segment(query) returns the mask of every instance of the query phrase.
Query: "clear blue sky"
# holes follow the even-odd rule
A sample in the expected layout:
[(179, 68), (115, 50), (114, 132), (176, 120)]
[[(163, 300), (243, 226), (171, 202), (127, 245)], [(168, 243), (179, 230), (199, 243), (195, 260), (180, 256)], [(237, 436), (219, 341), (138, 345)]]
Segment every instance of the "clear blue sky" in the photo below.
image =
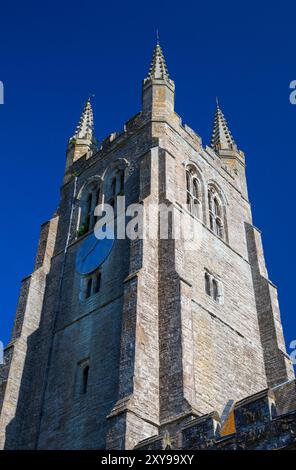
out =
[(217, 95), (239, 147), (246, 152), (250, 196), (253, 207), (254, 223), (262, 230), (266, 256), (271, 280), (278, 285), (283, 321), (287, 343), (296, 338), (295, 295), (295, 216), (293, 212), (295, 193), (295, 142), (296, 108), (289, 103), (289, 82), (296, 78), (295, 47), (295, 27), (296, 3), (291, 1), (274, 4), (270, 2), (184, 1), (151, 1), (147, 2), (130, 2), (67, 1), (2, 3), (0, 35), (0, 77), (5, 87), (5, 104), (0, 106), (1, 198), (1, 241), (2, 255), (0, 340), (8, 342), (18, 296), (21, 279), (31, 273), (41, 223), (51, 216), (57, 206), (64, 167), (67, 140), (73, 133), (84, 101), (90, 93), (95, 93), (94, 105), (96, 133), (99, 139), (123, 127), (124, 122), (140, 110), (141, 82), (147, 71), (155, 41), (155, 32), (158, 27), (169, 71), (176, 84), (176, 110), (188, 124), (202, 136), (204, 143), (209, 143), (216, 96)]

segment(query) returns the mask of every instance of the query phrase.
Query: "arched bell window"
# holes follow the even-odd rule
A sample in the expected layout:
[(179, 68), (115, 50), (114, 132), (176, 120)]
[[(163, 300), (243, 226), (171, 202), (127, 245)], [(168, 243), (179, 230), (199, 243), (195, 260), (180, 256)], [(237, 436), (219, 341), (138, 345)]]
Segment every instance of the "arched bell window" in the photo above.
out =
[(120, 186), (119, 184), (120, 188), (120, 193), (122, 194), (124, 191), (124, 181), (125, 177), (124, 170), (120, 170), (119, 174)]
[(79, 198), (79, 212), (80, 210), (79, 225), (77, 231), (77, 237), (81, 236), (87, 233), (93, 229), (95, 225), (97, 218), (94, 214), (94, 210), (100, 201), (100, 185), (98, 179), (86, 185), (81, 194)]
[(222, 202), (222, 199), (215, 188), (212, 186), (210, 186), (208, 192), (208, 200), (209, 214), (210, 228), (219, 238), (226, 239), (226, 225), (225, 208)]
[(93, 197), (92, 192), (90, 192), (87, 197), (86, 205), (85, 218), (84, 222), (85, 226), (85, 230), (88, 231), (90, 227), (91, 222), (92, 208)]
[(201, 217), (201, 207), (202, 209), (201, 200), (201, 185), (196, 173), (192, 167), (186, 169), (186, 184), (187, 198), (186, 196), (187, 207), (190, 213), (199, 218)]
[(109, 204), (116, 212), (117, 201), (117, 197), (123, 195), (124, 193), (124, 185), (125, 173), (123, 169), (116, 169), (110, 177), (109, 182), (107, 180), (107, 184), (105, 190), (105, 195), (107, 204)]
[(117, 187), (116, 189), (117, 183), (116, 177), (113, 177), (111, 184), (111, 193), (112, 197), (116, 197)]

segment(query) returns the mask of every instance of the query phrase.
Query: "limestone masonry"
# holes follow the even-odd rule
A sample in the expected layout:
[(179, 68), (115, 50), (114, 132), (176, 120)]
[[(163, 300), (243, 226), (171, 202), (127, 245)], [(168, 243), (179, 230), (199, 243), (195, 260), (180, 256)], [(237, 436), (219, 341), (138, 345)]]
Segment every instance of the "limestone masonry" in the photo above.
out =
[[(143, 82), (141, 111), (126, 123), (122, 133), (113, 133), (99, 144), (94, 137), (94, 125), (91, 101), (87, 100), (77, 128), (68, 145), (65, 172), (59, 207), (53, 217), (42, 226), (34, 271), (22, 283), (11, 340), (5, 351), (4, 365), (0, 367), (0, 448), (11, 449), (242, 449), (295, 448), (296, 424), (296, 387), (292, 363), (286, 352), (275, 285), (268, 279), (260, 232), (253, 224), (245, 173), (245, 155), (237, 148), (218, 102), (211, 146), (203, 146), (200, 137), (181, 120), (174, 110), (175, 86), (168, 73), (161, 47), (156, 44), (151, 67)], [(101, 203), (108, 203), (116, 209), (116, 196), (125, 194), (127, 205), (139, 203), (145, 208), (152, 204), (172, 205), (183, 221), (190, 219), (199, 228), (200, 238), (195, 250), (187, 250), (183, 239), (168, 238), (116, 239), (103, 261), (87, 271), (77, 267), (77, 260), (96, 262), (95, 252), (83, 254), (90, 242), (96, 218), (94, 208)], [(157, 235), (159, 229), (159, 216), (149, 222)], [(174, 226), (172, 217), (170, 234)]]

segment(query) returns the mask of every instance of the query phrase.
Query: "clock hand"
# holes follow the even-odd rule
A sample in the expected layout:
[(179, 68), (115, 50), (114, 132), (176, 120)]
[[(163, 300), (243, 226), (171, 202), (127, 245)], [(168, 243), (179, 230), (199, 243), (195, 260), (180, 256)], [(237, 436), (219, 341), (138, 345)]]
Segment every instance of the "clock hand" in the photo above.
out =
[(97, 240), (93, 246), (82, 260), (83, 263), (90, 254), (95, 249), (99, 242), (99, 240)]

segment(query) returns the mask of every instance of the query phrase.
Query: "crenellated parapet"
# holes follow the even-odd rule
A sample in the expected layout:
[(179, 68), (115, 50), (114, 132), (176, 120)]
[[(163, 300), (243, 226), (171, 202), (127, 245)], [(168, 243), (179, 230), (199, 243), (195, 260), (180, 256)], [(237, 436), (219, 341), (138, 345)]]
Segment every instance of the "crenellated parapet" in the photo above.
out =
[(223, 424), (218, 414), (214, 412), (193, 419), (175, 432), (174, 430), (169, 433), (165, 427), (160, 427), (160, 434), (141, 442), (136, 446), (136, 450), (163, 450), (167, 449), (206, 450), (257, 450), (296, 449), (296, 388), (295, 379), (282, 385), (275, 390), (267, 389), (237, 402), (231, 410)]

